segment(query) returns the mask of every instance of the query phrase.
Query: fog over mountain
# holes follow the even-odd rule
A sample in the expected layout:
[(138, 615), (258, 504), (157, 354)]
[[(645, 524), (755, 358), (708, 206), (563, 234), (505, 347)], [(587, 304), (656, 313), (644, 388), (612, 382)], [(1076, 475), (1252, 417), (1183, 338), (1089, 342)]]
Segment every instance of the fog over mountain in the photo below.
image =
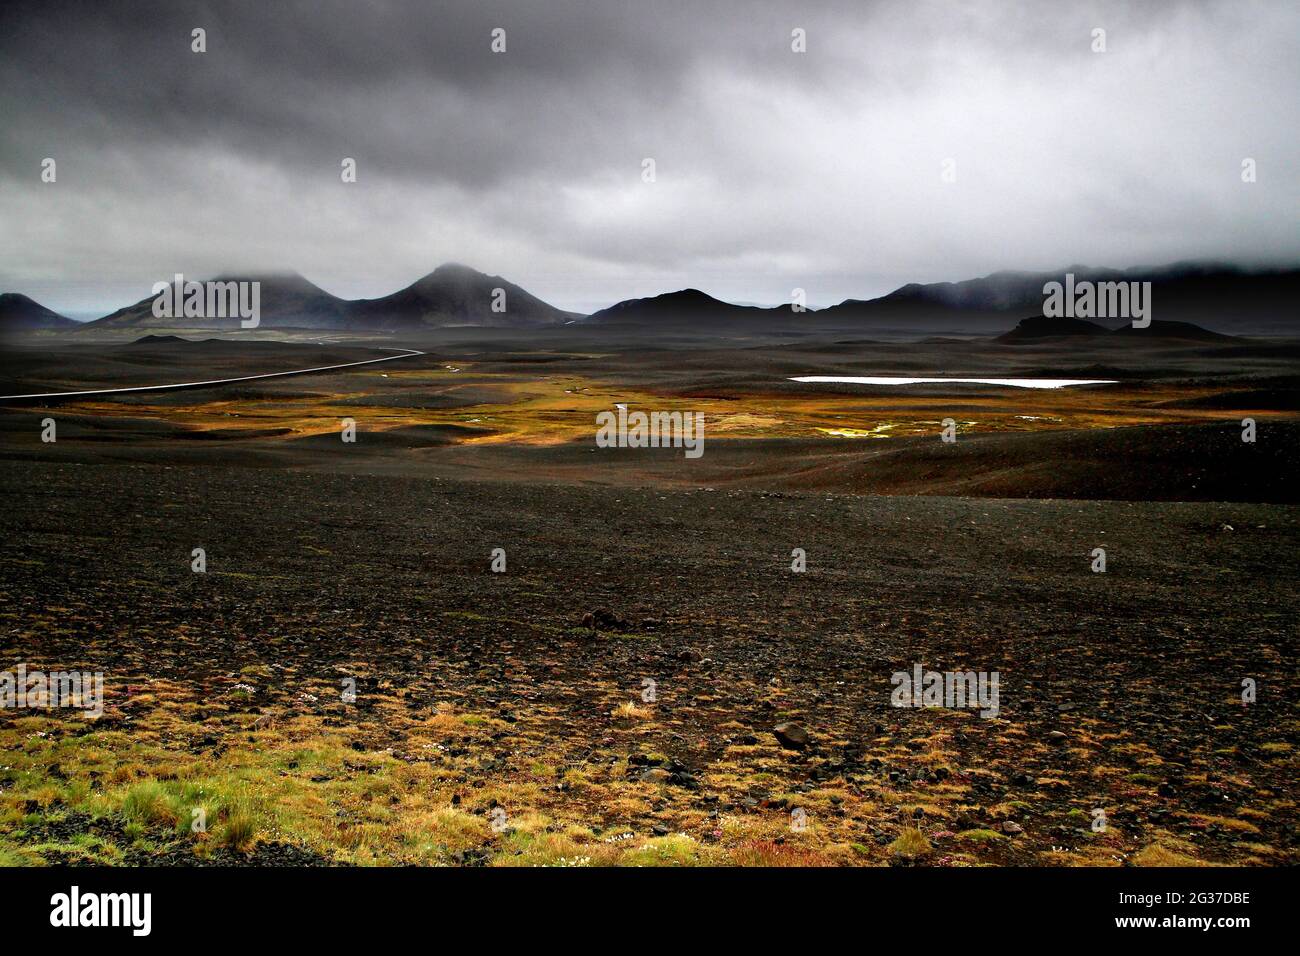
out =
[[(905, 329), (919, 326), (948, 328), (958, 332), (1006, 328), (1008, 315), (1022, 316), (1043, 310), (1045, 286), (1070, 274), (1080, 283), (1150, 283), (1150, 303), (1154, 318), (1202, 323), (1224, 331), (1286, 333), (1294, 334), (1297, 328), (1296, 302), (1300, 300), (1300, 268), (1249, 270), (1226, 264), (1185, 262), (1161, 266), (1126, 269), (1100, 268), (1077, 264), (1045, 272), (1003, 272), (957, 282), (910, 283), (886, 295), (867, 301), (850, 299), (818, 313), (824, 319), (834, 318)], [(1126, 320), (1112, 315), (1108, 324), (1112, 327)]]
[[(1044, 311), (1044, 288), (1068, 275), (1078, 284), (1149, 286), (1143, 315), (1154, 320), (1150, 335), (1186, 334), (1180, 323), (1198, 323), (1211, 329), (1240, 334), (1296, 334), (1298, 321), (1295, 303), (1300, 300), (1300, 269), (1249, 270), (1218, 263), (1177, 263), (1159, 267), (1118, 270), (1075, 265), (1047, 273), (1005, 272), (956, 282), (912, 283), (873, 299), (849, 299), (828, 308), (796, 308), (794, 303), (765, 307), (725, 302), (694, 288), (624, 300), (587, 315), (559, 309), (499, 275), (489, 275), (462, 264), (446, 263), (400, 290), (372, 299), (349, 300), (334, 296), (296, 272), (218, 276), (212, 283), (258, 283), (259, 327), (359, 331), (409, 331), (450, 327), (541, 328), (565, 325), (659, 328), (726, 334), (756, 330), (844, 329), (917, 334), (939, 332), (973, 334), (1008, 331), (1026, 313)], [(0, 294), (0, 331), (43, 330), (194, 329), (235, 330), (238, 318), (233, 310), (188, 317), (181, 310), (155, 315), (155, 297), (151, 295), (82, 326), (19, 293)], [(1107, 314), (1103, 308), (1095, 314), (1103, 326), (1069, 317), (1024, 319), (1010, 334), (1009, 341), (1109, 331), (1133, 316)], [(244, 288), (232, 309), (252, 293)], [(163, 298), (172, 301), (171, 287)]]
[(353, 303), (350, 312), (354, 323), (364, 327), (397, 328), (416, 326), (433, 327), (458, 326), (511, 327), (516, 328), (562, 324), (578, 315), (557, 309), (516, 285), (498, 276), (489, 276), (461, 264), (447, 263), (400, 291), (387, 296)]
[[(1182, 2), (1061, 8), (1028, 0), (961, 6), (907, 3), (648, 0), (642, 3), (282, 2), (240, 6), (175, 0), (132, 4), (129, 14), (97, 5), (17, 0), (0, 8), (0, 288), (19, 290), (60, 313), (105, 313), (173, 275), (249, 274), (287, 263), (339, 299), (386, 297), (440, 261), (470, 262), (502, 274), (561, 311), (590, 313), (622, 300), (693, 288), (723, 300), (780, 305), (801, 287), (814, 308), (883, 295), (905, 284), (1088, 262), (1128, 266), (1184, 260), (1297, 262), (1297, 99), (1300, 88), (1300, 8), (1288, 3)], [(206, 53), (191, 52), (193, 29), (206, 29)], [(356, 183), (341, 181), (343, 159), (356, 160)], [(491, 52), (494, 28), (506, 30), (506, 52)], [(57, 181), (41, 181), (44, 159), (57, 161)], [(806, 31), (806, 53), (792, 51), (792, 30)], [(1106, 52), (1093, 52), (1093, 30), (1105, 29)], [(1254, 160), (1256, 182), (1241, 181), (1245, 159)], [(653, 183), (642, 178), (646, 158), (655, 160)]]
[[(333, 296), (298, 273), (224, 275), (211, 281), (224, 283), (241, 281), (258, 283), (259, 327), (377, 331), (462, 326), (521, 328), (561, 324), (577, 316), (554, 308), (499, 276), (489, 276), (461, 264), (447, 263), (403, 289), (380, 298), (352, 301)], [(187, 316), (156, 315), (152, 295), (86, 325), (92, 329), (146, 328), (203, 328), (231, 330), (238, 327), (236, 316), (217, 315)], [(188, 276), (187, 281), (207, 281)]]

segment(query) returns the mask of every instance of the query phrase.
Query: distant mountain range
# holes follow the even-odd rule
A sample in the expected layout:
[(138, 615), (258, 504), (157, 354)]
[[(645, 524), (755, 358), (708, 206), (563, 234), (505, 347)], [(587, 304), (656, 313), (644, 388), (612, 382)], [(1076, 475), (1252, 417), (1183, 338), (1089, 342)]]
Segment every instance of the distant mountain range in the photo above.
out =
[[(407, 330), (456, 326), (520, 328), (561, 324), (577, 316), (555, 308), (499, 276), (489, 276), (459, 264), (445, 264), (407, 287), (380, 299), (346, 300), (330, 294), (296, 273), (222, 277), (216, 281), (258, 281), (260, 285), (260, 327), (363, 331)], [(103, 318), (87, 323), (87, 327), (144, 329), (151, 328), (237, 328), (237, 321), (230, 318), (184, 318), (154, 317), (153, 295)], [(495, 300), (500, 311), (492, 310)]]
[[(574, 323), (591, 326), (691, 329), (795, 330), (815, 328), (918, 333), (995, 333), (1008, 331), (1020, 316), (1043, 309), (1044, 285), (1072, 273), (1077, 282), (1151, 282), (1152, 315), (1160, 322), (1194, 323), (1224, 333), (1299, 332), (1300, 269), (1250, 270), (1224, 264), (1183, 262), (1161, 267), (1121, 270), (1074, 266), (1054, 272), (1003, 272), (955, 283), (908, 284), (882, 297), (867, 300), (849, 299), (828, 308), (795, 312), (790, 305), (767, 308), (723, 302), (695, 288), (624, 301), (586, 316), (558, 309), (499, 276), (491, 276), (458, 264), (445, 264), (405, 288), (377, 299), (349, 300), (333, 296), (296, 273), (221, 277), (220, 281), (260, 281), (260, 327), (358, 331), (409, 331), (447, 327), (536, 328)], [(0, 329), (214, 329), (239, 327), (233, 318), (155, 318), (152, 296), (87, 324), (76, 323), (17, 293), (0, 294)], [(1037, 334), (1032, 326), (1019, 332), (1022, 339)]]
[[(714, 325), (728, 328), (742, 322), (749, 326), (835, 328), (849, 330), (885, 330), (920, 333), (988, 333), (1004, 331), (1026, 312), (1042, 309), (1045, 285), (1072, 273), (1077, 282), (1151, 282), (1152, 313), (1162, 323), (1194, 323), (1225, 332), (1300, 332), (1297, 305), (1300, 300), (1300, 269), (1250, 271), (1223, 264), (1181, 263), (1161, 267), (1121, 270), (1074, 266), (1055, 272), (1001, 272), (957, 283), (908, 284), (884, 296), (868, 300), (850, 299), (826, 308), (795, 313), (790, 305), (768, 308), (729, 305), (694, 289), (647, 298), (628, 300), (579, 320), (588, 325)], [(1125, 320), (1116, 317), (1110, 324), (1118, 325)]]
[(1062, 281), (1067, 272), (1074, 275), (1076, 282), (1151, 282), (1152, 317), (1165, 321), (1193, 322), (1223, 332), (1267, 331), (1294, 332), (1299, 328), (1296, 305), (1300, 298), (1300, 269), (1250, 271), (1225, 264), (1184, 262), (1161, 267), (1118, 270), (1075, 265), (1055, 272), (998, 272), (982, 278), (953, 283), (910, 284), (874, 300), (848, 300), (817, 313), (824, 320), (833, 318), (896, 328), (924, 327), (926, 331), (974, 331), (1006, 329), (1008, 317), (1042, 310), (1045, 283)]

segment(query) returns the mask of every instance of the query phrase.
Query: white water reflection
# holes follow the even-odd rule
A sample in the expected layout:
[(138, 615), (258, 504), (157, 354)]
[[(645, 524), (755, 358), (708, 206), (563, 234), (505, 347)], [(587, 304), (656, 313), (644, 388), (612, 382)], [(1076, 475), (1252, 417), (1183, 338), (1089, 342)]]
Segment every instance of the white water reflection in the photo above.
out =
[(883, 386), (921, 384), (975, 384), (1040, 389), (1051, 389), (1081, 385), (1117, 384), (1116, 380), (1086, 380), (1031, 378), (925, 378), (890, 376), (858, 377), (851, 376), (799, 376), (789, 380), (804, 383), (825, 383), (879, 385)]

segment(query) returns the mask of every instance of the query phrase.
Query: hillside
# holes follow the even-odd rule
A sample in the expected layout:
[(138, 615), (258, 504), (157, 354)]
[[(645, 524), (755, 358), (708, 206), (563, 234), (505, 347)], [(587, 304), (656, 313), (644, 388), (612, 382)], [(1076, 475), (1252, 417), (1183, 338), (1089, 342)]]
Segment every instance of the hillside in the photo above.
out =
[(397, 329), (463, 326), (503, 328), (521, 328), (563, 324), (578, 316), (554, 307), (500, 276), (490, 276), (459, 264), (449, 263), (442, 266), (398, 292), (380, 298), (349, 302), (348, 315), (352, 325), (368, 328)]
[(0, 297), (0, 332), (74, 328), (80, 325), (76, 321), (59, 314), (39, 304), (27, 296), (17, 293), (2, 293)]

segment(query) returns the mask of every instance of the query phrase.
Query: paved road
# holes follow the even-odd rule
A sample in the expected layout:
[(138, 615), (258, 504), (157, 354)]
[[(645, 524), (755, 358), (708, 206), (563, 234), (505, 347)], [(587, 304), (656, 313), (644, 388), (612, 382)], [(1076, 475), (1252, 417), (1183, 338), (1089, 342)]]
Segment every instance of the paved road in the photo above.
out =
[(0, 401), (100, 396), (127, 393), (135, 393), (198, 388), (336, 370), (390, 361), (413, 356), (427, 354), (421, 351), (405, 349), (382, 349), (401, 353), (401, 354), (350, 363), (205, 381), (131, 387), (0, 396)]

